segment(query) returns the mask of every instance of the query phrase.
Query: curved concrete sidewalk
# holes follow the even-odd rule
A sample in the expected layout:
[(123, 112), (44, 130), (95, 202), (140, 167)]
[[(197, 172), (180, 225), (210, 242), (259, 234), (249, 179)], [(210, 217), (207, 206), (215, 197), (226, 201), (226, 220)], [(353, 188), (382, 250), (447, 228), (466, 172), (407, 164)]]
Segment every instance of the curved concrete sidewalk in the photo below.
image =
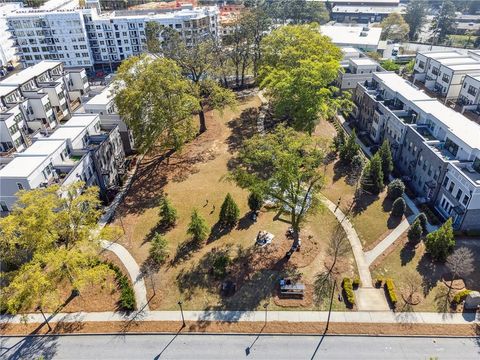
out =
[(147, 297), (147, 292), (142, 274), (138, 265), (135, 260), (125, 247), (119, 244), (110, 242), (105, 240), (101, 240), (101, 246), (105, 249), (111, 251), (117, 255), (122, 262), (126, 268), (132, 281), (137, 306), (137, 310), (148, 311), (149, 309)]
[(335, 216), (340, 223), (346, 234), (351, 246), (357, 266), (362, 287), (372, 287), (372, 279), (371, 274), (369, 269), (369, 265), (366, 259), (361, 242), (356, 231), (351, 223), (344, 213), (332, 202), (326, 198), (323, 198), (322, 201), (327, 207)]

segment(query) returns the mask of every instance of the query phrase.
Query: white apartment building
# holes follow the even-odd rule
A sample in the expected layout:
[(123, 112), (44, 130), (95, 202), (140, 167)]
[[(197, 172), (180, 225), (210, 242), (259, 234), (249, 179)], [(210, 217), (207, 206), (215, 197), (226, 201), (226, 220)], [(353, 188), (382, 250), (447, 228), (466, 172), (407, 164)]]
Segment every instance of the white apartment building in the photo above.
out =
[(343, 90), (351, 89), (355, 89), (358, 82), (363, 82), (371, 80), (374, 72), (378, 72), (385, 71), (378, 63), (371, 59), (355, 48), (347, 47), (342, 49), (344, 56), (341, 62), (341, 68), (336, 82), (338, 87)]
[(54, 184), (65, 185), (78, 181), (84, 181), (87, 186), (97, 185), (100, 189), (101, 195), (105, 200), (109, 200), (109, 191), (117, 187), (120, 183), (124, 168), (125, 157), (118, 127), (106, 129), (101, 126), (99, 116), (92, 114), (74, 114), (71, 119), (51, 134), (45, 135), (39, 134), (35, 135), (33, 144), (23, 151), (15, 154), (9, 158), (4, 158), (0, 165), (0, 210), (4, 212), (11, 211), (17, 198), (16, 193), (20, 190), (26, 190), (49, 186)]
[(381, 35), (381, 28), (365, 26), (349, 25), (339, 25), (324, 25), (320, 26), (320, 32), (330, 38), (335, 45), (342, 47), (351, 47), (356, 48), (362, 51), (377, 51)]
[(25, 9), (16, 11), (7, 17), (10, 30), (15, 38), (19, 56), (24, 66), (30, 66), (44, 60), (55, 60), (64, 62), (66, 67), (111, 68), (130, 56), (140, 54), (146, 50), (146, 23), (151, 22), (156, 22), (162, 26), (174, 29), (181, 33), (187, 44), (192, 41), (194, 37), (212, 35), (217, 36), (218, 30), (218, 10), (217, 6), (192, 8), (186, 7), (176, 11), (164, 12), (132, 11), (100, 12), (98, 4), (93, 3), (91, 8), (85, 8), (54, 10), (48, 11)]
[(38, 130), (51, 131), (57, 126), (59, 122), (70, 118), (71, 114), (80, 104), (80, 97), (89, 90), (88, 80), (84, 69), (73, 69), (69, 72), (64, 71), (63, 62), (43, 61), (35, 65), (11, 76), (0, 82), (0, 108), (2, 112), (11, 112), (14, 107), (18, 106), (27, 122), (27, 128), (33, 132)]
[(454, 51), (449, 51), (445, 52), (419, 52), (416, 57), (414, 68), (414, 82), (417, 81), (424, 83), (426, 88), (437, 93), (446, 100), (453, 100), (458, 99), (462, 86), (464, 80), (467, 75), (480, 74), (480, 56), (474, 52), (468, 52), (468, 54), (464, 54)]
[(462, 87), (459, 94), (458, 103), (462, 105), (467, 106), (474, 109), (480, 105), (480, 74), (476, 75), (466, 75), (463, 81)]
[(6, 66), (10, 63), (14, 62), (16, 58), (15, 42), (10, 31), (8, 31), (9, 26), (6, 17), (8, 15), (14, 11), (23, 7), (23, 3), (20, 2), (16, 3), (10, 2), (12, 3), (0, 3), (0, 68)]

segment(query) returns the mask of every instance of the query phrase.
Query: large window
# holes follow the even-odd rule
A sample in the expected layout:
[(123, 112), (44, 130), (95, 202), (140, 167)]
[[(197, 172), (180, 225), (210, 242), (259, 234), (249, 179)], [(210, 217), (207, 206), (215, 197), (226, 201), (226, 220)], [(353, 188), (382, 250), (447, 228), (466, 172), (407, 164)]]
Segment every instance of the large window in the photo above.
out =
[(445, 142), (445, 149), (449, 151), (452, 155), (456, 156), (458, 151), (458, 145), (453, 142), (453, 141), (448, 138), (447, 138)]

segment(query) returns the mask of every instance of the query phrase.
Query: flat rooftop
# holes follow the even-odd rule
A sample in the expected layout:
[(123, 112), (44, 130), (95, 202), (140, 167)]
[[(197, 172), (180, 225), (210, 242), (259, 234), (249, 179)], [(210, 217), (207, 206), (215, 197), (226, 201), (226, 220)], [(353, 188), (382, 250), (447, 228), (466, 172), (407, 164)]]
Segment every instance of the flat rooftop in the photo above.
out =
[(104, 88), (101, 92), (93, 97), (83, 105), (88, 108), (88, 105), (106, 105), (112, 101), (114, 97), (113, 95), (113, 91), (114, 87), (112, 82), (108, 87)]
[(0, 178), (25, 178), (32, 174), (40, 166), (46, 161), (48, 157), (46, 154), (42, 156), (26, 156), (16, 157), (0, 170)]
[(54, 68), (63, 62), (51, 61), (43, 61), (39, 63), (25, 69), (15, 74), (0, 82), (0, 86), (9, 85), (9, 86), (14, 85), (19, 86), (23, 84), (33, 78), (40, 75), (45, 72), (49, 70)]
[(350, 61), (354, 64), (358, 66), (374, 66), (379, 65), (375, 61), (369, 58), (355, 58), (348, 60)]
[(80, 127), (87, 127), (97, 120), (98, 116), (97, 114), (84, 114), (74, 113), (70, 120), (69, 120), (61, 126), (61, 128)]
[(65, 140), (48, 140), (44, 141), (36, 141), (29, 147), (22, 152), (16, 154), (16, 156), (48, 156), (52, 154), (65, 144)]
[(465, 57), (446, 58), (440, 59), (436, 59), (434, 60), (441, 64), (446, 66), (450, 65), (469, 64), (475, 63), (479, 63), (479, 61), (472, 58), (468, 56), (463, 56)]
[(433, 99), (425, 93), (412, 85), (411, 83), (399, 76), (395, 73), (391, 72), (383, 72), (381, 73), (374, 73), (374, 79), (378, 81), (383, 84), (390, 89), (403, 96), (405, 99), (413, 101), (414, 100), (429, 100), (435, 103), (439, 103), (437, 100)]
[(480, 62), (475, 62), (477, 63), (466, 64), (448, 65), (444, 65), (448, 68), (454, 71), (471, 71), (476, 72), (474, 73), (480, 72)]
[(479, 82), (480, 82), (480, 74), (467, 74), (466, 76), (471, 78)]
[(468, 119), (463, 115), (444, 105), (437, 101), (412, 101), (422, 111), (431, 115), (443, 124), (456, 136), (472, 148), (480, 149), (480, 125)]
[(68, 127), (60, 126), (58, 129), (53, 132), (50, 136), (41, 138), (43, 141), (43, 139), (50, 140), (54, 140), (58, 139), (63, 140), (69, 139), (72, 141), (76, 140), (77, 138), (83, 134), (87, 130), (85, 126), (72, 127)]
[(465, 57), (465, 55), (455, 51), (439, 51), (435, 52), (429, 51), (419, 51), (419, 54), (423, 55), (429, 58), (436, 59), (443, 59), (459, 57)]
[(359, 14), (389, 14), (393, 12), (399, 12), (403, 9), (396, 5), (390, 6), (372, 6), (350, 5), (337, 5), (332, 8), (332, 13), (339, 13), (352, 14), (350, 13)]
[[(360, 45), (378, 46), (380, 39), (382, 28), (370, 28), (362, 26), (329, 25), (322, 25), (320, 28), (321, 33), (326, 36), (330, 37), (333, 43), (339, 45)], [(368, 30), (364, 30), (364, 28), (368, 28)]]
[(18, 86), (12, 85), (4, 85), (0, 83), (0, 97), (1, 97), (5, 96), (14, 91), (18, 89)]

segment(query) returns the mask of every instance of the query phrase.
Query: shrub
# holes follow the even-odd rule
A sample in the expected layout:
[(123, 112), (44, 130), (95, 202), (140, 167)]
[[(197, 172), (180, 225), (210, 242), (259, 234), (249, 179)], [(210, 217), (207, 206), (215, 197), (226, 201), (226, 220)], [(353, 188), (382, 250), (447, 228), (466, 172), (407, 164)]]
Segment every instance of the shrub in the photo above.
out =
[(404, 200), (401, 196), (400, 198), (398, 198), (394, 201), (392, 206), (391, 215), (395, 217), (402, 217), (405, 212), (406, 209), (406, 205)]
[(422, 212), (417, 216), (416, 221), (418, 220), (420, 223), (422, 228), (422, 232), (425, 233), (427, 232), (427, 215), (426, 217), (425, 213)]
[(164, 263), (168, 257), (168, 253), (167, 246), (168, 244), (165, 238), (160, 233), (155, 233), (155, 234), (151, 242), (151, 246), (149, 250), (149, 256), (151, 260), (152, 260), (154, 264), (159, 265)]
[(221, 207), (219, 218), (219, 223), (225, 226), (230, 227), (235, 226), (239, 218), (239, 214), (240, 212), (238, 207), (230, 193), (229, 192), (226, 196), (224, 201)]
[(177, 218), (177, 211), (166, 197), (164, 197), (161, 201), (159, 213), (161, 220), (161, 224), (165, 227), (170, 227), (174, 225), (175, 225)]
[(465, 300), (466, 298), (472, 291), (466, 289), (458, 292), (457, 292), (453, 298), (452, 303), (455, 304), (459, 304)]
[(342, 282), (342, 287), (344, 291), (346, 300), (348, 304), (353, 305), (355, 304), (354, 292), (353, 291), (353, 286), (352, 282), (350, 278), (344, 278)]
[(388, 185), (387, 192), (387, 197), (393, 200), (395, 200), (398, 198), (402, 197), (405, 191), (405, 186), (402, 180), (400, 179), (395, 179)]
[(361, 283), (359, 278), (358, 277), (354, 278), (354, 279), (352, 283), (353, 288), (356, 289), (360, 287)]
[(193, 240), (198, 243), (203, 241), (207, 238), (208, 234), (208, 227), (204, 219), (199, 215), (197, 210), (194, 209), (191, 216), (191, 220), (188, 227), (187, 232), (190, 236), (191, 235)]
[(420, 239), (422, 235), (423, 231), (421, 223), (421, 221), (417, 218), (410, 227), (408, 231), (408, 237), (409, 241), (413, 243), (417, 243)]
[(260, 210), (262, 206), (264, 201), (263, 197), (261, 193), (257, 191), (252, 191), (254, 192), (251, 192), (248, 198), (248, 205), (251, 210), (252, 211), (256, 211)]
[(123, 274), (119, 267), (112, 263), (107, 262), (107, 266), (115, 273), (115, 280), (121, 292), (120, 299), (118, 304), (120, 308), (125, 311), (131, 311), (135, 310), (136, 304), (134, 291), (129, 281), (127, 276)]
[(212, 265), (213, 267), (213, 274), (216, 279), (222, 279), (226, 276), (227, 270), (227, 268), (231, 261), (230, 257), (226, 254), (220, 254), (215, 257), (215, 258)]
[(397, 301), (397, 296), (395, 291), (394, 284), (392, 279), (386, 279), (385, 282), (385, 286), (389, 300), (393, 307), (395, 307), (398, 300)]

